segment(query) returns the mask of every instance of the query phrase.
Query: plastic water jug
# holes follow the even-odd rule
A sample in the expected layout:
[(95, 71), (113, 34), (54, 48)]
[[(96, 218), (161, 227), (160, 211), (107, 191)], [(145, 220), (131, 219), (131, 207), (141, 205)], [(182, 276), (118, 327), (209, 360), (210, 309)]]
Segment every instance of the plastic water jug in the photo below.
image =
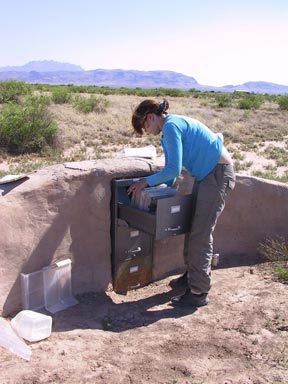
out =
[(41, 340), (46, 338), (50, 336), (52, 328), (52, 317), (47, 315), (42, 314), (34, 311), (28, 310), (23, 310), (16, 315), (11, 321), (11, 325), (18, 335), (24, 339), (28, 341), (33, 342)]

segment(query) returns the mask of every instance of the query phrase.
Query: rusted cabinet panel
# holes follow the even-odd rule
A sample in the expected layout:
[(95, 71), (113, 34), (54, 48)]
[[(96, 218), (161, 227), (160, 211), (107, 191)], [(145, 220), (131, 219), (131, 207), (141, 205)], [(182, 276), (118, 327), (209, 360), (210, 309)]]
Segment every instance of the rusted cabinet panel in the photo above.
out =
[(152, 265), (153, 261), (152, 254), (152, 239), (151, 235), (134, 228), (118, 225), (116, 229), (115, 238), (115, 245), (114, 254), (112, 258), (113, 280), (114, 290), (119, 293), (124, 293), (128, 290), (138, 288), (148, 284), (152, 281)]
[(152, 281), (152, 262), (153, 264), (152, 253), (150, 255), (142, 256), (136, 256), (126, 259), (122, 262), (116, 265), (113, 276), (113, 285), (115, 292), (120, 293), (125, 293), (129, 290), (139, 288), (148, 284)]

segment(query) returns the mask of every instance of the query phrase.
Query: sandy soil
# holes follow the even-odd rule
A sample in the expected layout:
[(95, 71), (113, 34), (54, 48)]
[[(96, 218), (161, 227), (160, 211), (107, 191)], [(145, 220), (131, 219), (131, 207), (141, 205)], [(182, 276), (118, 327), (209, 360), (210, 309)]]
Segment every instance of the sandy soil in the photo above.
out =
[(91, 383), (118, 384), (123, 383), (184, 384), (239, 384), (288, 383), (288, 290), (286, 285), (276, 281), (272, 277), (267, 264), (213, 269), (213, 287), (211, 291), (209, 305), (198, 309), (175, 309), (169, 303), (169, 299), (177, 292), (169, 287), (170, 277), (134, 291), (130, 291), (126, 296), (116, 294), (112, 291), (101, 293), (87, 293), (78, 297), (79, 304), (53, 315), (53, 330), (50, 338), (34, 343), (29, 343), (32, 349), (31, 361), (27, 362), (1, 347), (0, 362), (0, 380), (1, 384), (44, 383)]

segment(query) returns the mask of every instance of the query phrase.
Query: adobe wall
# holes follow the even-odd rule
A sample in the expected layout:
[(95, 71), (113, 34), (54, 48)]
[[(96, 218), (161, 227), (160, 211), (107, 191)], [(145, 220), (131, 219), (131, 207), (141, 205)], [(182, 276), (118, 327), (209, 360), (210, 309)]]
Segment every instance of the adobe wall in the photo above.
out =
[[(128, 159), (88, 161), (53, 166), (37, 171), (24, 180), (0, 186), (0, 218), (1, 222), (0, 241), (0, 314), (5, 316), (21, 309), (20, 273), (30, 273), (61, 260), (68, 258), (72, 259), (72, 284), (74, 294), (91, 291), (105, 291), (111, 282), (111, 261), (110, 214), (111, 182), (112, 178), (127, 178), (143, 176), (159, 170), (162, 160)], [(288, 185), (245, 176), (238, 175), (235, 189), (228, 199), (225, 210), (220, 219), (215, 232), (215, 251), (220, 253), (223, 266), (236, 265), (244, 260), (253, 261), (257, 255), (257, 244), (267, 236), (287, 236), (288, 216)], [(183, 268), (182, 252), (184, 235), (171, 238), (154, 241), (154, 261), (153, 276), (155, 281)], [(193, 179), (184, 171), (179, 187), (182, 192), (188, 193), (192, 189)]]

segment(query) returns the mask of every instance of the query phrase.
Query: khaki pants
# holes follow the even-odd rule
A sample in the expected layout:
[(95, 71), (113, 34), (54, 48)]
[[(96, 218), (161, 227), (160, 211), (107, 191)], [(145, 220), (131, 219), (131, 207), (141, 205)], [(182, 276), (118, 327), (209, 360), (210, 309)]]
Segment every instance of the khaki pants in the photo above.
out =
[(225, 200), (227, 196), (233, 189), (235, 185), (235, 175), (233, 165), (222, 164), (218, 164), (209, 175), (199, 182), (195, 181), (192, 193), (196, 195), (194, 208), (192, 214), (192, 222), (190, 232), (185, 235), (184, 258), (188, 273), (188, 283), (191, 289), (195, 293), (208, 293), (211, 287), (211, 263), (213, 252), (213, 234), (217, 221), (225, 206)]

